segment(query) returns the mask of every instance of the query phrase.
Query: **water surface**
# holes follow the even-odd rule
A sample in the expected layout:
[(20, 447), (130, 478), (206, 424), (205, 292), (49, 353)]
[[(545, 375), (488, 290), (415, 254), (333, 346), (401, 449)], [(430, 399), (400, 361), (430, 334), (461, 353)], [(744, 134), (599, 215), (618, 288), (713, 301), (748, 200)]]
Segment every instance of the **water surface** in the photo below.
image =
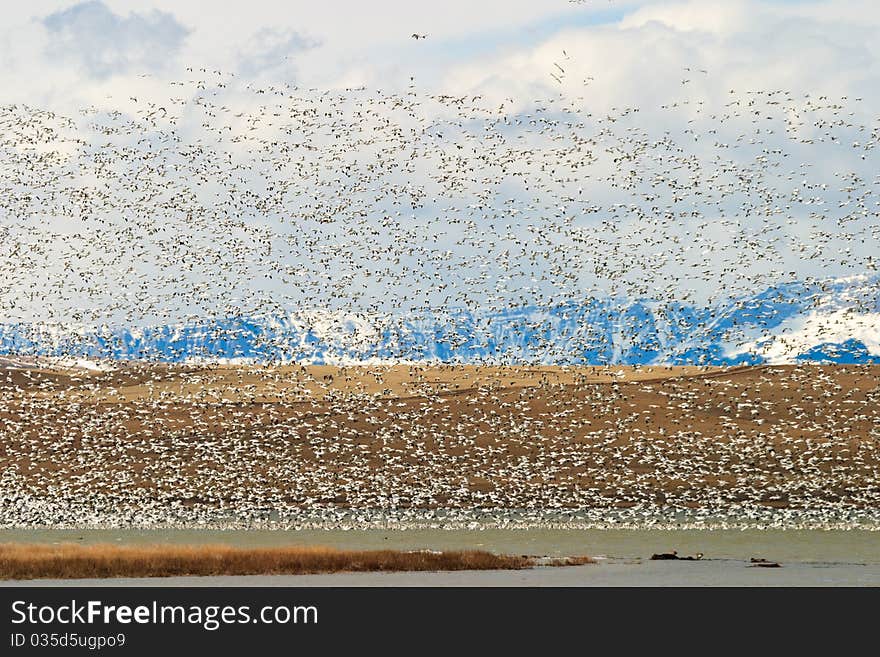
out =
[(785, 563), (847, 563), (880, 564), (880, 533), (862, 530), (731, 530), (529, 529), (440, 530), (436, 529), (380, 530), (143, 530), (121, 529), (65, 530), (50, 529), (0, 530), (0, 542), (80, 543), (84, 544), (107, 543), (139, 545), (167, 543), (180, 544), (223, 544), (244, 547), (267, 547), (289, 545), (315, 545), (349, 549), (445, 550), (458, 549), (481, 549), (499, 553), (562, 556), (583, 554), (617, 560), (647, 559), (652, 553), (675, 550), (682, 555), (702, 552), (706, 559), (747, 560), (752, 557), (762, 557)]

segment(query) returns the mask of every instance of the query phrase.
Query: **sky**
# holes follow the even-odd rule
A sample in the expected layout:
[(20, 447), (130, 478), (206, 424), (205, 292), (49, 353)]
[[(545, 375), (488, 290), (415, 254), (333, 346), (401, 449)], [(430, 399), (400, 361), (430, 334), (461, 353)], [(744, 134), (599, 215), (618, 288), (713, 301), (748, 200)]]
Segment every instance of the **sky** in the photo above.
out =
[[(444, 304), (500, 306), (581, 298), (592, 293), (658, 297), (672, 290), (683, 300), (705, 301), (786, 280), (871, 273), (878, 250), (875, 149), (880, 101), (880, 4), (868, 1), (695, 0), (549, 2), (228, 2), (93, 0), (82, 2), (40, 0), (6, 5), (0, 31), (0, 82), (6, 107), (16, 104), (75, 119), (68, 142), (54, 145), (70, 162), (50, 166), (34, 178), (16, 145), (4, 165), (10, 202), (0, 214), (0, 230), (23, 247), (0, 256), (0, 266), (13, 273), (0, 293), (0, 310), (13, 317), (68, 317), (72, 308), (119, 299), (114, 312), (93, 312), (95, 321), (129, 316), (148, 299), (154, 321), (217, 306), (250, 310), (271, 302), (285, 308), (321, 305), (388, 311), (388, 299), (405, 297), (404, 310)], [(233, 223), (215, 224), (218, 197), (252, 192), (257, 198), (295, 179), (298, 154), (275, 166), (237, 135), (259, 134), (262, 146), (292, 137), (282, 124), (246, 122), (269, 105), (264, 90), (284, 88), (288, 105), (316, 110), (329, 92), (341, 118), (315, 119), (313, 136), (320, 151), (361, 171), (372, 147), (356, 146), (350, 134), (335, 143), (333, 120), (352, 127), (369, 107), (396, 142), (386, 172), (370, 181), (399, 195), (378, 200), (353, 184), (338, 214), (359, 217), (356, 224), (338, 225), (317, 215), (333, 210), (315, 185), (348, 180), (323, 157), (312, 178), (271, 211), (238, 199)], [(121, 156), (99, 166), (99, 154), (160, 144), (168, 118), (181, 141), (178, 150), (162, 150), (166, 172), (127, 187), (130, 163)], [(152, 189), (158, 202), (164, 184), (187, 193), (200, 212), (144, 216), (144, 205), (131, 206), (140, 189)], [(107, 203), (80, 215), (50, 216), (44, 193), (65, 207), (81, 202), (57, 182), (69, 175), (94, 203), (95, 191), (107, 189)], [(204, 181), (175, 165), (194, 143), (207, 149)], [(497, 156), (515, 151), (509, 169), (520, 167), (520, 179), (499, 174)], [(467, 98), (468, 115), (448, 102), (431, 101), (442, 93)], [(268, 249), (264, 257), (235, 261), (236, 252), (254, 253), (261, 235)], [(591, 148), (588, 177), (574, 160), (586, 142)], [(215, 164), (225, 157), (242, 167), (236, 180)], [(192, 266), (193, 253), (212, 253), (215, 265)], [(101, 128), (136, 119), (139, 133)], [(307, 234), (319, 236), (308, 246), (278, 255)], [(686, 219), (677, 190), (687, 190), (692, 219)], [(378, 93), (413, 102), (411, 106), (375, 101)], [(20, 201), (28, 184), (43, 207)], [(450, 192), (443, 179), (460, 175), (465, 185)], [(371, 269), (375, 250), (389, 249), (386, 261)], [(194, 307), (178, 308), (181, 297), (202, 299)], [(292, 215), (304, 217), (297, 226), (283, 223)], [(631, 168), (622, 164), (638, 144)], [(226, 123), (221, 110), (242, 120)]]
[[(6, 3), (0, 35), (0, 77), (7, 99), (52, 104), (100, 100), (106, 93), (125, 92), (146, 72), (161, 80), (173, 80), (189, 67), (235, 71), (253, 78), (289, 81), (321, 89), (364, 86), (402, 89), (414, 78), (419, 85), (456, 92), (535, 93), (556, 91), (550, 74), (563, 49), (569, 54), (563, 89), (574, 92), (588, 74), (596, 79), (590, 90), (598, 103), (644, 100), (690, 65), (711, 71), (711, 85), (762, 88), (782, 87), (864, 94), (877, 88), (880, 6), (871, 1), (793, 1), (718, 0), (631, 2), (624, 0), (506, 2), (310, 2), (255, 0), (246, 3), (228, 2), (93, 0), (82, 2), (39, 0), (27, 3)], [(425, 39), (412, 39), (412, 33), (427, 35)]]

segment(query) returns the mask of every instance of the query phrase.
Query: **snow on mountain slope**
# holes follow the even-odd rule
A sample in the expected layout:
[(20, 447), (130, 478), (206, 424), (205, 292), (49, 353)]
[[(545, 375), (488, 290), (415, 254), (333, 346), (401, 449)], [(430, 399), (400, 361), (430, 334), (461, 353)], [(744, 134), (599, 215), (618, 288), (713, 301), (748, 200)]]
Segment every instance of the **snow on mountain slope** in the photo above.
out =
[[(799, 316), (788, 319), (780, 327), (780, 331), (771, 336), (740, 346), (733, 354), (752, 352), (758, 353), (763, 362), (771, 364), (791, 363), (818, 347), (830, 348), (833, 344), (838, 352), (865, 352), (876, 357), (880, 363), (880, 313), (854, 313), (848, 310), (840, 310), (825, 314), (817, 312), (810, 313), (806, 318)], [(818, 357), (814, 360), (835, 360), (832, 358), (822, 358)]]
[(101, 328), (91, 330), (78, 326), (0, 323), (0, 354), (60, 357), (95, 361), (144, 359), (171, 362), (298, 362), (337, 364), (364, 362), (436, 361), (466, 363), (623, 364), (697, 364), (720, 365), (803, 362), (880, 362), (880, 276), (857, 276), (841, 279), (787, 283), (745, 297), (726, 300), (707, 308), (659, 300), (588, 299), (551, 306), (469, 311), (460, 309), (400, 317), (373, 316), (313, 310), (283, 315), (240, 317), (171, 326)]

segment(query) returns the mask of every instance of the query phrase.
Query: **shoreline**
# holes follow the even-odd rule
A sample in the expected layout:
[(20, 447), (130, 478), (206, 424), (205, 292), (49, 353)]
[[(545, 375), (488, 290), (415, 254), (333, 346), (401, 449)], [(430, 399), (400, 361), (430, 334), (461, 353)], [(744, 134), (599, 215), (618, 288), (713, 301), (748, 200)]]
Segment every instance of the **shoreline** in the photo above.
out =
[[(156, 520), (149, 520), (149, 510), (134, 508), (125, 511), (104, 512), (92, 522), (40, 522), (0, 525), (0, 531), (293, 531), (408, 531), (431, 530), (449, 531), (518, 530), (655, 530), (664, 531), (687, 530), (721, 531), (726, 530), (749, 530), (880, 531), (880, 509), (815, 508), (811, 509), (772, 508), (732, 509), (727, 512), (697, 509), (641, 509), (637, 508), (587, 509), (564, 511), (505, 509), (340, 509), (330, 508), (305, 511), (252, 512), (236, 517), (207, 510), (168, 521), (168, 509), (155, 509)], [(68, 505), (53, 510), (48, 502), (42, 501), (40, 512), (44, 518), (68, 517), (79, 510)]]
[(655, 553), (676, 550), (681, 554), (705, 553), (707, 559), (747, 559), (754, 556), (780, 561), (880, 563), (876, 533), (856, 530), (807, 530), (785, 529), (748, 530), (735, 529), (719, 530), (680, 529), (528, 530), (519, 529), (445, 530), (420, 529), (392, 530), (159, 530), (0, 530), (0, 543), (14, 543), (37, 546), (68, 543), (148, 546), (160, 543), (167, 545), (223, 545), (246, 548), (319, 547), (347, 550), (426, 550), (445, 551), (482, 550), (500, 554), (564, 556), (580, 553), (610, 559), (644, 559)]
[(105, 579), (0, 581), (0, 587), (265, 587), (305, 588), (392, 587), (631, 587), (706, 587), (717, 586), (780, 587), (880, 587), (880, 565), (824, 564), (791, 563), (777, 569), (751, 568), (745, 561), (727, 560), (689, 562), (602, 563), (585, 566), (539, 567), (522, 570), (496, 570), (437, 572), (371, 573), (343, 573), (320, 575), (209, 577), (135, 578)]
[(548, 557), (535, 555), (500, 554), (484, 550), (357, 550), (318, 546), (243, 547), (219, 544), (171, 544), (135, 545), (96, 543), (33, 543), (16, 542), (0, 544), (0, 579), (9, 580), (56, 579), (113, 579), (186, 577), (271, 576), (361, 572), (396, 572), (476, 570), (519, 570), (537, 567), (556, 567), (594, 563), (592, 558), (585, 556)]

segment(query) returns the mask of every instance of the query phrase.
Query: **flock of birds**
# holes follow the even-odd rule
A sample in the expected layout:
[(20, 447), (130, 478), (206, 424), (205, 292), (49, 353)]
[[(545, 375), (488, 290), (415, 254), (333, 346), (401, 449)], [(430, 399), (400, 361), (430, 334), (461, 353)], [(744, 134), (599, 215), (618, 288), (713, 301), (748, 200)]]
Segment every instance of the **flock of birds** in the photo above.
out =
[(703, 526), (874, 527), (880, 494), (880, 382), (876, 366), (795, 366), (616, 372), (598, 368), (542, 368), (523, 379), (522, 369), (424, 365), (375, 368), (197, 366), (130, 364), (105, 373), (52, 369), (40, 361), (6, 371), (3, 390), (0, 494), (3, 526), (217, 526), (221, 527), (386, 526), (590, 526), (695, 523)]
[[(170, 97), (113, 99), (114, 109), (89, 107), (72, 117), (26, 105), (0, 106), (0, 322), (55, 327), (61, 336), (96, 326), (145, 326), (313, 309), (391, 316), (433, 309), (546, 306), (606, 295), (650, 298), (662, 303), (721, 298), (783, 281), (863, 273), (874, 268), (880, 232), (876, 152), (880, 131), (857, 100), (770, 90), (731, 91), (720, 104), (686, 91), (659, 107), (621, 107), (592, 114), (588, 100), (558, 94), (528, 101), (426, 93), (413, 84), (403, 94), (356, 88), (337, 92), (242, 82), (223, 72), (195, 70), (191, 78), (172, 82)], [(19, 352), (3, 361), (0, 382), (0, 525), (149, 525), (358, 524), (381, 518), (407, 523), (653, 522), (669, 509), (699, 521), (843, 524), (875, 519), (880, 499), (880, 379), (874, 366), (760, 368), (732, 372), (621, 372), (620, 379), (594, 380), (577, 368), (549, 370), (527, 386), (518, 384), (519, 372), (490, 384), (475, 370), (452, 364), (363, 364), (331, 372), (299, 365), (110, 363), (102, 373)], [(424, 385), (396, 393), (383, 383), (394, 372)], [(350, 377), (375, 378), (373, 388), (345, 386)], [(560, 82), (566, 68), (556, 62), (551, 75)], [(448, 384), (428, 381), (439, 370)]]
[(420, 92), (392, 93), (362, 89), (335, 92), (243, 83), (234, 76), (195, 70), (191, 79), (172, 82), (172, 97), (109, 99), (118, 109), (86, 108), (75, 118), (24, 105), (0, 106), (0, 270), (0, 315), (4, 322), (32, 322), (61, 327), (138, 326), (315, 309), (382, 317), (456, 308), (491, 310), (576, 303), (602, 296), (650, 299), (657, 304), (710, 303), (787, 282), (875, 273), (878, 243), (877, 148), (880, 132), (858, 100), (759, 90), (729, 93), (722, 104), (687, 91), (658, 107), (626, 107), (591, 113), (588, 99), (554, 95), (528, 102)]

